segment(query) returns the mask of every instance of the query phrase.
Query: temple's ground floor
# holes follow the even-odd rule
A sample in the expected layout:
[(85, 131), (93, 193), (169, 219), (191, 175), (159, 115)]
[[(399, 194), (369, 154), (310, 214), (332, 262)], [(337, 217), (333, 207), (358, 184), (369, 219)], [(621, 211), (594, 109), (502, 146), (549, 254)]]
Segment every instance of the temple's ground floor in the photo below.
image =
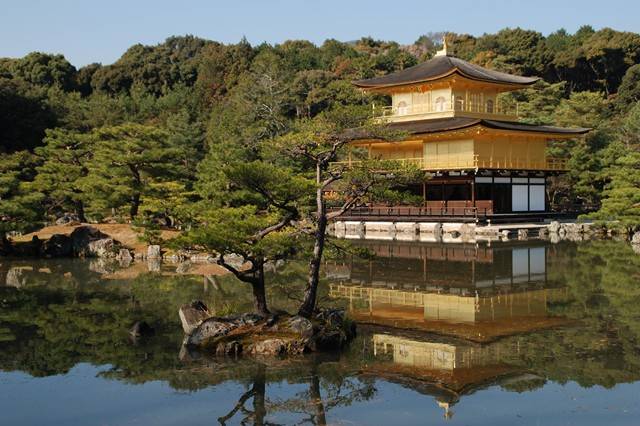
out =
[(433, 221), (517, 221), (521, 220), (530, 221), (542, 220), (557, 216), (559, 212), (551, 211), (547, 195), (547, 188), (550, 176), (544, 172), (536, 171), (502, 172), (488, 171), (439, 173), (424, 182), (409, 188), (418, 199), (422, 197), (422, 202), (409, 205), (370, 205), (355, 207), (343, 217), (358, 220)]

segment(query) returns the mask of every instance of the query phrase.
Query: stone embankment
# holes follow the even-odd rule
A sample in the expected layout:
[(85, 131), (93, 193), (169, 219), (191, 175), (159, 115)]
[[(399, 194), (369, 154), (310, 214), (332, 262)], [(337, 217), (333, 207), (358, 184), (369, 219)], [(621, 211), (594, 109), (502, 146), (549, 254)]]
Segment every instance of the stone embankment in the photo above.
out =
[(374, 221), (336, 221), (331, 225), (329, 233), (339, 238), (350, 239), (368, 239), (373, 240), (460, 243), (474, 243), (480, 241), (501, 241), (515, 239), (525, 240), (532, 238), (548, 239), (554, 242), (564, 239), (575, 240), (583, 240), (610, 236), (612, 232), (592, 223), (554, 221), (543, 223), (495, 224), (480, 225), (473, 223), (442, 223)]
[(266, 316), (251, 314), (223, 317), (214, 316), (202, 302), (195, 301), (180, 308), (179, 315), (185, 335), (181, 356), (192, 356), (196, 353), (221, 356), (254, 355), (293, 355), (312, 352), (325, 352), (339, 350), (355, 337), (355, 324), (345, 319), (344, 311), (329, 309), (319, 311), (310, 319), (281, 312)]

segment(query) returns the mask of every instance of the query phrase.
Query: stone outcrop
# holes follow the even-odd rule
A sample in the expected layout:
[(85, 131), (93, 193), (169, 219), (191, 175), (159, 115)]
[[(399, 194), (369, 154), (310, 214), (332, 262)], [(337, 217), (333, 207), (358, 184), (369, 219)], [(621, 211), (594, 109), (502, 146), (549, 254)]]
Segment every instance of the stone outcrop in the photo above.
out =
[(229, 317), (220, 317), (210, 316), (208, 309), (202, 302), (197, 301), (180, 308), (180, 316), (182, 325), (186, 335), (183, 344), (188, 351), (197, 350), (212, 355), (279, 355), (338, 350), (348, 343), (355, 335), (355, 325), (346, 320), (343, 311), (335, 310), (324, 310), (319, 312), (311, 319), (282, 313), (266, 317), (254, 314), (246, 314)]
[(79, 226), (69, 236), (72, 244), (73, 254), (78, 257), (115, 257), (119, 250), (120, 244), (107, 235), (95, 228), (90, 226)]
[(147, 256), (146, 254), (147, 259), (160, 259), (162, 258), (161, 247), (158, 245), (149, 245), (147, 249)]
[(187, 305), (183, 305), (179, 310), (179, 315), (184, 333), (187, 334), (191, 334), (195, 328), (199, 326), (203, 321), (212, 316), (205, 304), (200, 301), (194, 301)]
[(69, 226), (80, 223), (80, 219), (79, 219), (78, 215), (77, 215), (73, 213), (65, 213), (55, 221), (56, 226), (57, 225), (69, 225)]
[(74, 251), (73, 242), (69, 236), (61, 234), (56, 234), (52, 236), (42, 244), (42, 251), (45, 256), (50, 257), (68, 257), (73, 256)]

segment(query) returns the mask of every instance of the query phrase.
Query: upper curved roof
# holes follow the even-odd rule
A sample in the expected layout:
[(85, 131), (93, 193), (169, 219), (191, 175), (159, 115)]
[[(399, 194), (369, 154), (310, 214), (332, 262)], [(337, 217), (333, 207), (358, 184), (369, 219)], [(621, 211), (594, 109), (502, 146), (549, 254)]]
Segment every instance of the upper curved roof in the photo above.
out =
[(441, 55), (433, 58), (425, 62), (403, 70), (383, 76), (369, 79), (354, 81), (353, 84), (361, 88), (380, 88), (427, 82), (440, 79), (454, 73), (457, 73), (467, 78), (480, 81), (500, 84), (519, 85), (529, 85), (534, 83), (540, 79), (537, 77), (525, 77), (513, 75), (492, 70), (476, 65), (452, 56)]

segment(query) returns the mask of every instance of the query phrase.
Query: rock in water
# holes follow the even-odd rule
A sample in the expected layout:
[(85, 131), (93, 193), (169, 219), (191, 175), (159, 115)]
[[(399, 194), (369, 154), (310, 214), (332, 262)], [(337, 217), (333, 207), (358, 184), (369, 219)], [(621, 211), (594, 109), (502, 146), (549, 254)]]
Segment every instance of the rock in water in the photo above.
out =
[(212, 317), (205, 320), (193, 330), (186, 340), (186, 344), (196, 346), (206, 344), (207, 341), (225, 336), (231, 331), (238, 327), (239, 323), (223, 318)]
[(184, 332), (188, 335), (205, 320), (211, 317), (211, 315), (206, 305), (200, 301), (194, 301), (187, 305), (183, 305), (179, 310), (179, 315)]
[(557, 221), (553, 221), (549, 224), (548, 229), (549, 233), (554, 234), (558, 234), (559, 231), (561, 226), (559, 222)]
[(314, 333), (313, 325), (311, 321), (301, 316), (295, 316), (288, 320), (288, 327), (290, 330), (304, 338), (310, 338)]
[(73, 244), (71, 239), (69, 236), (61, 234), (54, 234), (47, 240), (43, 243), (42, 248), (43, 253), (45, 256), (58, 257), (69, 257), (73, 255)]
[(130, 335), (136, 338), (143, 337), (147, 337), (153, 335), (155, 331), (149, 324), (144, 321), (137, 321), (130, 330)]
[(125, 248), (121, 248), (123, 249), (120, 249), (116, 258), (120, 261), (125, 262), (130, 262), (134, 259), (133, 258), (130, 251)]
[(640, 246), (640, 232), (635, 232), (631, 239), (631, 244), (634, 245)]
[(74, 254), (79, 257), (111, 257), (115, 256), (119, 244), (107, 235), (95, 228), (90, 226), (81, 226), (73, 230), (70, 236), (72, 243)]
[(161, 251), (161, 247), (158, 245), (149, 245), (147, 251), (147, 258), (150, 259), (160, 259), (162, 256)]

